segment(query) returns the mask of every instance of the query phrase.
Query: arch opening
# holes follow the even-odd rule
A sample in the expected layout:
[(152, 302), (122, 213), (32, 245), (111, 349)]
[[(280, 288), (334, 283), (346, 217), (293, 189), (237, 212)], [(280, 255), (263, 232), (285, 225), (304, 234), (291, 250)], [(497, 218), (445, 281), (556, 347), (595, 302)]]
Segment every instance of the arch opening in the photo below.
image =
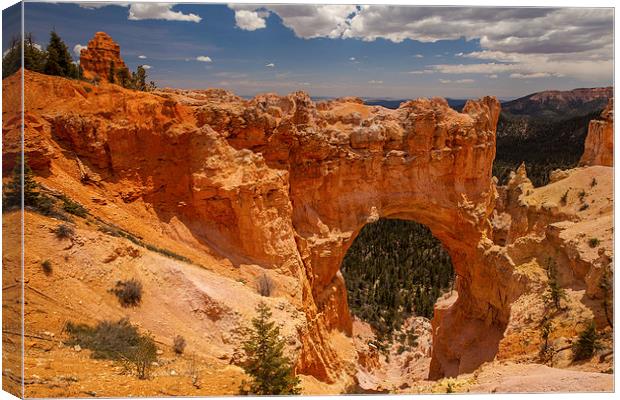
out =
[[(433, 317), (434, 305), (441, 296), (456, 291), (456, 273), (449, 253), (427, 226), (412, 220), (382, 218), (363, 227), (348, 249), (339, 267), (346, 285), (348, 306), (353, 319), (353, 338), (360, 337), (359, 331), (373, 332), (358, 344), (358, 351), (368, 353), (377, 360), (378, 370), (399, 368), (409, 355), (416, 355), (417, 370), (413, 372), (421, 378), (426, 378), (430, 364), (432, 344), (430, 321)], [(403, 368), (403, 381), (410, 381), (412, 371)]]

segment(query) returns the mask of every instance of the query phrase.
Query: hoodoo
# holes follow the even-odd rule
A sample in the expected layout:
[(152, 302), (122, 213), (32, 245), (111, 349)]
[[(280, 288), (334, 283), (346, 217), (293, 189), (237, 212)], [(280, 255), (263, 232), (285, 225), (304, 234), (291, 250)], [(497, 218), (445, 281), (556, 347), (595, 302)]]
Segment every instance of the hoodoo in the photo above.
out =
[(81, 50), (80, 55), (80, 65), (82, 68), (84, 77), (88, 79), (93, 79), (97, 77), (102, 80), (108, 81), (110, 78), (110, 72), (112, 68), (116, 71), (127, 70), (126, 66), (120, 55), (120, 47), (106, 32), (97, 32), (94, 36), (88, 43), (87, 47)]

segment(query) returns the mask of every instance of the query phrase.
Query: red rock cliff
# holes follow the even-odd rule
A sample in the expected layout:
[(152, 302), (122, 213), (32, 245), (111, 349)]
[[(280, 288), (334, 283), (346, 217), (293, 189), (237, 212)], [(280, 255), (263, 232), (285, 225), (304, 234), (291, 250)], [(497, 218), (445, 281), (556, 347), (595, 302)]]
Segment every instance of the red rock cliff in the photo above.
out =
[(599, 119), (590, 121), (588, 132), (585, 143), (584, 152), (580, 160), (579, 165), (584, 166), (600, 165), (607, 166), (613, 166), (613, 137), (614, 133), (613, 124), (613, 98), (611, 98), (608, 103), (607, 107), (603, 111)]
[[(490, 97), (468, 102), (461, 113), (452, 110), (444, 99), (422, 99), (406, 102), (397, 110), (366, 106), (354, 98), (314, 104), (306, 93), (298, 92), (286, 96), (262, 95), (247, 101), (221, 90), (144, 93), (109, 85), (96, 86), (26, 71), (26, 152), (39, 171), (64, 186), (68, 176), (81, 176), (83, 185), (95, 185), (104, 196), (121, 198), (128, 210), (143, 204), (157, 215), (162, 225), (181, 224), (194, 238), (235, 265), (253, 263), (288, 276), (296, 283), (286, 290), (306, 316), (308, 326), (299, 331), (302, 347), (298, 361), (299, 371), (330, 382), (343, 372), (341, 361), (327, 340), (329, 330), (338, 329), (350, 334), (351, 324), (343, 279), (338, 269), (346, 251), (364, 224), (381, 217), (411, 219), (428, 225), (449, 251), (457, 272), (458, 300), (443, 305), (434, 324), (434, 349), (432, 372), (434, 376), (469, 371), (495, 356), (494, 348), (474, 339), (501, 336), (508, 319), (509, 273), (488, 260), (492, 242), (486, 238), (495, 195), (490, 173), (495, 153), (495, 130), (500, 108), (498, 100)], [(5, 136), (20, 129), (6, 121)], [(449, 345), (457, 333), (464, 346)]]

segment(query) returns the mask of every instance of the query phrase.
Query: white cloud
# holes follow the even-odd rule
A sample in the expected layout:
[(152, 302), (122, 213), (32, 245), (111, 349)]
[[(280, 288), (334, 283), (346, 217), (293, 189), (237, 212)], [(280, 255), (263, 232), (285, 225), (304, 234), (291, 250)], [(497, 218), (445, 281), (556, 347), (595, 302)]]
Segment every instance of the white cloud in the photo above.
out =
[(447, 74), (484, 74), (515, 71), (520, 66), (513, 64), (483, 63), (476, 63), (474, 64), (446, 64), (432, 65), (431, 67), (439, 72)]
[(436, 71), (429, 69), (426, 69), (422, 70), (416, 70), (410, 71), (407, 73), (416, 75), (427, 74), (431, 74), (436, 72)]
[(497, 79), (498, 77), (498, 75), (496, 74), (491, 74), (493, 75), (488, 75), (488, 78), (493, 79)]
[(80, 57), (81, 51), (83, 49), (87, 48), (87, 46), (81, 44), (77, 44), (73, 47), (73, 51), (76, 56)]
[(265, 16), (261, 16), (264, 14), (254, 11), (241, 9), (235, 11), (235, 18), (236, 26), (243, 30), (252, 31), (259, 29), (262, 29), (266, 27), (266, 20)]
[(543, 78), (553, 76), (559, 76), (545, 72), (538, 72), (536, 73), (527, 73), (529, 74), (516, 73), (510, 74), (510, 78), (519, 79), (541, 78)]
[(148, 58), (144, 55), (139, 55), (138, 58), (141, 59), (145, 59)]
[(87, 9), (97, 9), (109, 6), (116, 6), (125, 7), (129, 6), (129, 3), (119, 3), (113, 2), (115, 3), (105, 2), (82, 2), (84, 3), (79, 3), (79, 7)]
[(445, 84), (453, 83), (458, 84), (466, 84), (475, 82), (475, 80), (471, 79), (460, 79), (456, 80), (444, 79), (439, 79), (440, 83)]
[(414, 57), (417, 58), (423, 58), (425, 57), (421, 54), (415, 54)]
[(354, 57), (350, 57), (349, 59), (350, 61), (354, 61), (357, 59)]
[(383, 84), (383, 81), (381, 80), (369, 80), (368, 83), (370, 84), (374, 84), (379, 85)]
[(235, 11), (235, 19), (239, 28), (248, 30), (244, 26), (240, 25), (237, 17), (240, 12), (247, 16), (246, 11), (254, 12), (258, 13), (256, 17), (252, 16), (253, 20), (261, 19), (263, 23), (266, 23), (266, 19), (269, 13), (275, 13), (282, 19), (282, 23), (293, 31), (297, 37), (308, 39), (311, 38), (324, 37), (339, 38), (347, 27), (347, 22), (349, 17), (356, 12), (356, 6), (352, 5), (316, 5), (294, 4), (250, 5), (252, 4), (240, 5), (232, 4), (228, 6)]
[(212, 59), (208, 56), (199, 56), (195, 58), (197, 59), (195, 60), (202, 62), (211, 63), (212, 61)]
[(478, 40), (483, 51), (466, 54), (456, 53), (457, 57), (470, 57), (484, 59), (499, 65), (509, 62), (512, 66), (494, 66), (492, 71), (482, 71), (478, 73), (505, 72), (527, 74), (539, 72), (555, 73), (586, 80), (610, 80), (613, 75), (613, 8), (556, 8), (446, 7), (415, 7), (371, 5), (357, 7), (345, 5), (253, 5), (230, 5), (236, 14), (245, 11), (257, 12), (262, 24), (269, 13), (277, 14), (285, 25), (301, 38), (353, 38), (369, 41), (380, 39), (401, 42), (408, 39), (423, 42), (436, 42), (440, 40)]
[(176, 4), (162, 3), (131, 3), (129, 10), (129, 20), (147, 20), (151, 19), (158, 20), (181, 21), (185, 21), (199, 23), (202, 19), (201, 17), (193, 13), (185, 14), (179, 11), (173, 11), (172, 9)]
[(146, 70), (151, 69), (152, 67), (152, 66), (145, 64), (143, 64), (142, 67)]
[(273, 63), (269, 63), (265, 65), (265, 67), (272, 68), (276, 67), (275, 66), (275, 64)]

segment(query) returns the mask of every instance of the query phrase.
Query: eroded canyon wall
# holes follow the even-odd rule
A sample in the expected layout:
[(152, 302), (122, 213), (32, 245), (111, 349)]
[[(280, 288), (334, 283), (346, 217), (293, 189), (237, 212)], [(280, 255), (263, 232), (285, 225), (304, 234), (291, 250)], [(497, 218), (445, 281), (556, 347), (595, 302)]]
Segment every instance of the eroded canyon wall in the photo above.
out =
[(613, 142), (614, 138), (613, 121), (613, 103), (614, 99), (610, 98), (606, 107), (601, 114), (600, 119), (595, 119), (590, 122), (584, 148), (584, 153), (581, 158), (579, 164), (581, 166), (598, 165), (609, 166), (613, 166)]
[[(331, 382), (341, 373), (341, 362), (326, 339), (328, 330), (338, 329), (350, 334), (351, 324), (344, 283), (338, 271), (346, 250), (364, 224), (382, 217), (409, 219), (426, 224), (448, 249), (456, 269), (458, 298), (445, 299), (435, 318), (432, 377), (469, 371), (495, 356), (496, 346), (475, 339), (500, 336), (508, 320), (511, 295), (510, 273), (501, 262), (491, 262), (499, 251), (490, 239), (489, 218), (496, 195), (490, 174), (495, 151), (495, 130), (500, 108), (498, 100), (490, 97), (468, 102), (461, 113), (452, 110), (444, 99), (422, 99), (406, 102), (397, 110), (366, 106), (359, 99), (347, 98), (316, 104), (303, 91), (284, 96), (266, 94), (247, 101), (222, 90), (190, 91), (170, 90), (148, 93), (127, 90), (102, 82), (99, 86), (25, 71), (26, 152), (36, 173), (60, 180), (79, 175), (81, 185), (94, 185), (119, 197), (129, 208), (138, 198), (154, 210), (161, 224), (182, 223), (195, 239), (234, 264), (253, 263), (291, 277), (298, 283), (287, 294), (306, 316), (307, 329), (299, 334), (303, 345), (297, 370)], [(5, 126), (4, 135), (11, 135), (17, 127)], [(3, 83), (9, 89), (11, 77)]]

